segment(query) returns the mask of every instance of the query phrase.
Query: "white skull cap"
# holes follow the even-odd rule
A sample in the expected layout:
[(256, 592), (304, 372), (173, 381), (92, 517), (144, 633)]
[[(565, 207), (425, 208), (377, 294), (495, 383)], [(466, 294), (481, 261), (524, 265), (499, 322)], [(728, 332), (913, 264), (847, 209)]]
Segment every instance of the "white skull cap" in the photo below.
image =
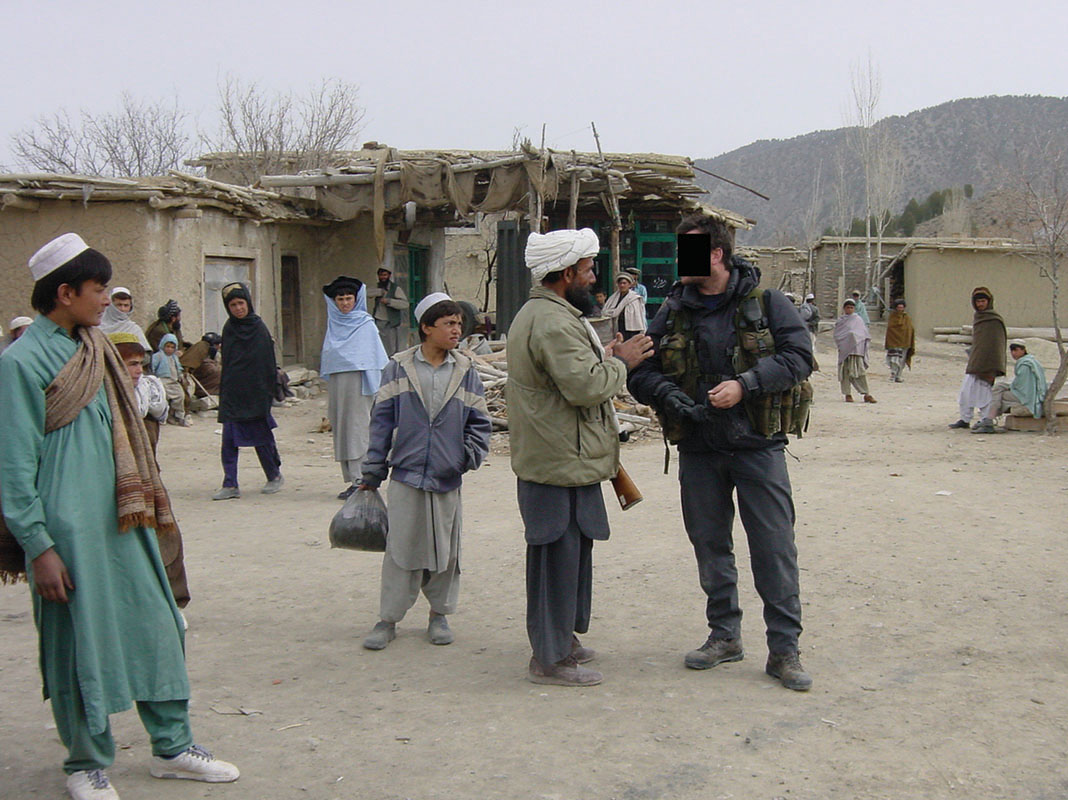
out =
[(417, 323), (421, 322), (423, 314), (434, 305), (440, 302), (453, 299), (448, 294), (440, 292), (436, 292), (430, 294), (425, 297), (417, 304), (414, 312)]
[(35, 281), (39, 280), (65, 264), (86, 250), (91, 249), (77, 233), (65, 233), (51, 241), (42, 247), (30, 258), (28, 265)]

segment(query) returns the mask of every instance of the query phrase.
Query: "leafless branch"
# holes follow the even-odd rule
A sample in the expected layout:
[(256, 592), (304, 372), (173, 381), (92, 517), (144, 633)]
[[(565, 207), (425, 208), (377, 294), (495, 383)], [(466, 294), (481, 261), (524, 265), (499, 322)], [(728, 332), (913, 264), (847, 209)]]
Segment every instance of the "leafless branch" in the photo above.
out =
[(255, 83), (246, 84), (229, 75), (219, 86), (219, 128), (214, 136), (202, 136), (204, 146), (211, 151), (234, 154), (231, 172), (233, 179), (249, 184), (254, 183), (262, 174), (288, 174), (331, 165), (338, 152), (354, 147), (362, 125), (364, 110), (358, 103), (358, 87), (342, 80), (325, 80), (302, 96), (281, 92), (269, 93)]
[(166, 174), (167, 170), (179, 166), (189, 155), (190, 140), (186, 132), (187, 114), (175, 99), (173, 103), (140, 101), (124, 92), (118, 111), (96, 114), (83, 110), (76, 122), (65, 109), (38, 119), (35, 125), (12, 136), (12, 149), (19, 164), (28, 168), (59, 173), (133, 177)]

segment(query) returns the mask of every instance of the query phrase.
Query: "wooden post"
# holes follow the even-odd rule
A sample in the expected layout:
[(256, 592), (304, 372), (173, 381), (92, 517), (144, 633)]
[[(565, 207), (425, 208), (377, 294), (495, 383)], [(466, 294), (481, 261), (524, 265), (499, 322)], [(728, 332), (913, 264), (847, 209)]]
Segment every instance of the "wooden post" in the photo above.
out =
[(571, 173), (568, 224), (568, 229), (575, 229), (577, 226), (577, 210), (579, 195), (579, 179), (577, 169)]
[(610, 255), (613, 286), (616, 279), (620, 273), (620, 230), (618, 226), (613, 226), (611, 233)]
[(622, 226), (618, 203), (611, 182), (608, 163), (604, 158), (598, 133), (595, 124), (591, 121), (591, 126), (596, 142), (607, 187), (607, 193), (610, 201), (607, 205), (612, 219), (612, 226), (610, 250), (610, 257), (611, 263), (610, 268), (613, 284), (620, 270), (619, 233)]

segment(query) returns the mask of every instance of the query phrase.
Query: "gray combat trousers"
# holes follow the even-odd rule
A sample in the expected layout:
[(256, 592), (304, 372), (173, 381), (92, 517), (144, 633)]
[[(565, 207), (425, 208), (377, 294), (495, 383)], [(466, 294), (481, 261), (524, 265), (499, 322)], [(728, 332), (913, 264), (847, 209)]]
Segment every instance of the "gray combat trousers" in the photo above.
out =
[(713, 637), (720, 638), (740, 637), (742, 613), (739, 604), (732, 532), (735, 511), (732, 494), (737, 489), (739, 512), (747, 535), (755, 586), (763, 602), (769, 652), (796, 651), (802, 629), (797, 558), (793, 527), (795, 516), (783, 447), (754, 450), (739, 450), (732, 452), (679, 453), (679, 475), (684, 523), (695, 552), (701, 586), (707, 596), (706, 614)]

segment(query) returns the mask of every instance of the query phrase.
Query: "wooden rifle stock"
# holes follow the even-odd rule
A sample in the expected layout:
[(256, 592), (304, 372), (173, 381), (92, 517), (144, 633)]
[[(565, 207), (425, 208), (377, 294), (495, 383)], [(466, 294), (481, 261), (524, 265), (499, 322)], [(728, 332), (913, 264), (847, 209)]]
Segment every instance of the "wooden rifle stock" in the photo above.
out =
[(611, 481), (614, 492), (621, 506), (622, 510), (627, 510), (643, 500), (642, 494), (621, 464), (617, 473)]

